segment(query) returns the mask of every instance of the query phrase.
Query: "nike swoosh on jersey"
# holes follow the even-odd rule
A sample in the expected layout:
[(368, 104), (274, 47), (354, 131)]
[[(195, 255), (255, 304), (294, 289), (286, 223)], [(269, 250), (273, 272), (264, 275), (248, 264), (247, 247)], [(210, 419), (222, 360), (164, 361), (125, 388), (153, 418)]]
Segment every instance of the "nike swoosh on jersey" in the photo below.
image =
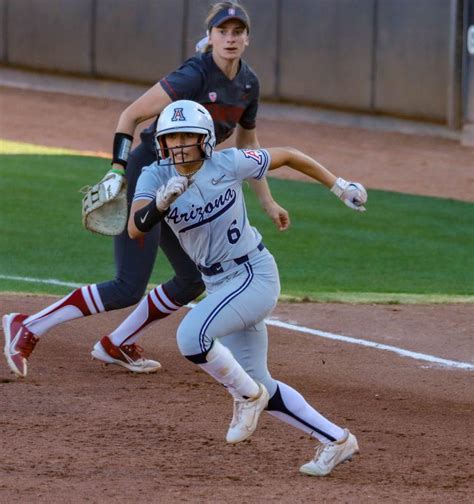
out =
[(215, 185), (219, 183), (221, 181), (222, 181), (225, 176), (226, 175), (222, 175), (221, 177), (216, 178), (212, 178), (212, 184)]
[(146, 220), (147, 217), (149, 213), (149, 212), (148, 210), (146, 214), (145, 214), (143, 218), (140, 218), (140, 222), (143, 224)]

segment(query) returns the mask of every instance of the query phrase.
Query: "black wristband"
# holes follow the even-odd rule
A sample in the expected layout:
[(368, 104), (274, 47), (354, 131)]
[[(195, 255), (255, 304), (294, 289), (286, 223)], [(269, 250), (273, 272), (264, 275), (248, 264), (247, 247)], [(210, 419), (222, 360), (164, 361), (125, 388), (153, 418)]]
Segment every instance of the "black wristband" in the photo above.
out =
[(114, 137), (113, 148), (113, 155), (112, 164), (116, 163), (121, 165), (125, 168), (127, 164), (129, 155), (133, 141), (133, 136), (123, 133), (117, 132)]
[(167, 215), (168, 211), (162, 212), (156, 208), (156, 201), (154, 198), (149, 204), (136, 211), (134, 215), (134, 222), (137, 229), (145, 233), (149, 231)]

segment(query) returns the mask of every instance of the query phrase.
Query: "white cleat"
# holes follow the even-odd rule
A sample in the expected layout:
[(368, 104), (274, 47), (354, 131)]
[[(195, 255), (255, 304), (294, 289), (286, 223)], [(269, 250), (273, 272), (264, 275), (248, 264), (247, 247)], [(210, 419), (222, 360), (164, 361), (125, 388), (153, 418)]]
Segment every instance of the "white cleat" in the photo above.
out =
[(267, 405), (269, 400), (269, 395), (267, 390), (263, 384), (259, 384), (260, 394), (255, 398), (244, 400), (238, 400), (234, 399), (234, 404), (233, 417), (226, 436), (226, 442), (234, 444), (243, 441), (251, 436), (255, 430), (260, 415)]
[(341, 440), (326, 444), (319, 445), (316, 450), (315, 457), (309, 462), (300, 467), (300, 472), (313, 476), (326, 476), (339, 464), (352, 459), (353, 455), (359, 453), (359, 449), (357, 440), (355, 436), (345, 429), (345, 435)]
[(91, 353), (92, 357), (106, 364), (115, 364), (124, 367), (130, 371), (137, 373), (153, 373), (157, 371), (161, 368), (161, 364), (157, 361), (143, 358), (141, 354), (142, 348), (135, 344), (117, 346), (113, 344), (108, 336), (104, 336), (100, 341), (95, 344)]

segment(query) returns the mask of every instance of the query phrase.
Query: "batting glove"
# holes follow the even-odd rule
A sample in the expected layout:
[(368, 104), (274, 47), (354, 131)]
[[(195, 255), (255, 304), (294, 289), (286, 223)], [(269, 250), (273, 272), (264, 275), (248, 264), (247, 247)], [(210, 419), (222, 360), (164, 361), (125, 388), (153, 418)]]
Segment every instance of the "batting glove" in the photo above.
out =
[(126, 183), (125, 174), (124, 170), (111, 169), (107, 173), (99, 183), (100, 187), (100, 190), (103, 194), (103, 199), (109, 201), (115, 199), (119, 194), (122, 188)]
[(188, 178), (181, 176), (176, 176), (170, 178), (166, 185), (161, 186), (157, 191), (156, 196), (156, 206), (159, 211), (165, 212), (170, 206), (179, 196), (185, 192), (188, 187)]
[(367, 201), (367, 193), (363, 185), (359, 183), (347, 181), (338, 177), (331, 190), (337, 197), (343, 201), (345, 205), (354, 210), (359, 211), (364, 211), (367, 209), (363, 206)]

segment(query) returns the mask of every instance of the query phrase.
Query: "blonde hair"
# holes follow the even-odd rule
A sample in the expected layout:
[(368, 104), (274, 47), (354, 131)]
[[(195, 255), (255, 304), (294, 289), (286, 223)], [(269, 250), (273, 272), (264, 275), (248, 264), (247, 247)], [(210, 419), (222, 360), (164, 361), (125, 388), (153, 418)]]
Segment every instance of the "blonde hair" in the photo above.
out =
[[(232, 8), (236, 9), (238, 8), (244, 12), (247, 18), (247, 22), (248, 26), (246, 28), (249, 33), (250, 29), (250, 18), (246, 9), (243, 5), (237, 2), (229, 1), (223, 1), (212, 5), (209, 10), (205, 19), (205, 27), (208, 36), (209, 34), (208, 27), (210, 22), (214, 17), (218, 13), (222, 10)], [(212, 44), (207, 43), (199, 50), (204, 53), (207, 52), (212, 51)]]

